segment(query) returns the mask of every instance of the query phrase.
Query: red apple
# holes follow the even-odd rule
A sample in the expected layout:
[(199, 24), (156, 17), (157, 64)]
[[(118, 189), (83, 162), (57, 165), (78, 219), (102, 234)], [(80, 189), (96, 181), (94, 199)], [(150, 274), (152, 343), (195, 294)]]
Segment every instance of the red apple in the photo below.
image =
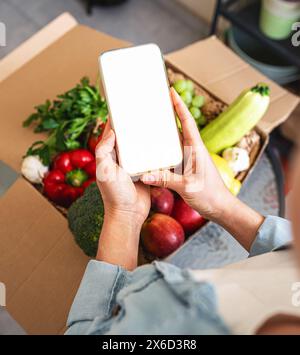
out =
[(156, 257), (161, 258), (165, 257), (169, 255), (177, 249), (183, 244), (185, 239), (184, 232), (182, 227), (176, 220), (169, 216), (163, 214), (155, 213), (146, 220), (142, 228), (141, 235), (142, 244), (146, 251)]
[(190, 235), (199, 229), (205, 223), (205, 219), (195, 210), (190, 207), (182, 198), (179, 197), (175, 199), (174, 206), (172, 212), (172, 217), (180, 223), (188, 237)]
[(151, 190), (151, 206), (152, 210), (156, 212), (161, 213), (168, 215), (170, 215), (172, 211), (174, 203), (174, 197), (171, 191), (165, 188), (156, 187), (152, 187)]

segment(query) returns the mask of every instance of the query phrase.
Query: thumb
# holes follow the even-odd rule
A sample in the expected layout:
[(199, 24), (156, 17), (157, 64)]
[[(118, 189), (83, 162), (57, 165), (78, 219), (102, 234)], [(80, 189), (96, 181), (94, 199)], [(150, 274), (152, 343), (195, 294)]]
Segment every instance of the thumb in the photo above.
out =
[(182, 176), (171, 172), (168, 170), (164, 170), (162, 171), (157, 171), (149, 173), (143, 175), (141, 179), (144, 184), (149, 185), (156, 186), (164, 188), (168, 188), (175, 191), (179, 193), (181, 189), (181, 185)]
[(107, 131), (106, 130), (105, 134), (102, 139), (98, 144), (96, 147), (95, 154), (98, 163), (100, 163), (101, 162), (111, 154), (114, 148), (115, 144), (115, 137), (114, 133), (111, 129)]
[(114, 133), (110, 129), (97, 146), (95, 155), (96, 157), (96, 176), (98, 180), (102, 182), (109, 181), (113, 181), (116, 177), (117, 167), (114, 160), (114, 154), (115, 138)]

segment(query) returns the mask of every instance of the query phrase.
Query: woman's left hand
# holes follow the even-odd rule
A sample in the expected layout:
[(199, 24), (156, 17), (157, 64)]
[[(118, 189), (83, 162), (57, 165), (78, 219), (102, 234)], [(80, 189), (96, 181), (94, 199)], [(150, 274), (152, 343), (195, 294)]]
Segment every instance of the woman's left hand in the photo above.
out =
[(149, 213), (150, 207), (150, 191), (149, 187), (140, 182), (133, 182), (130, 176), (116, 163), (115, 156), (115, 136), (108, 121), (102, 139), (96, 148), (96, 153), (97, 171), (96, 169), (97, 182), (104, 204), (105, 215), (100, 237), (98, 251), (96, 258), (99, 260), (114, 264), (120, 265), (129, 270), (134, 269), (137, 265), (139, 238), (142, 225)]
[(105, 129), (103, 138), (96, 148), (97, 174), (97, 183), (104, 201), (105, 213), (112, 216), (126, 216), (130, 221), (142, 224), (148, 216), (150, 207), (150, 189), (141, 182), (133, 182), (131, 178), (115, 161), (115, 135), (108, 120)]

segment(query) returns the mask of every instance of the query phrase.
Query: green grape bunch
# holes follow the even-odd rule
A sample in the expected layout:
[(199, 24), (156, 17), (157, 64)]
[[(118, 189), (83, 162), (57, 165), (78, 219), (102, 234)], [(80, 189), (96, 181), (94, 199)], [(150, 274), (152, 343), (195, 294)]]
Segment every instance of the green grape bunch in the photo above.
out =
[(205, 98), (201, 95), (196, 95), (195, 90), (194, 83), (190, 80), (180, 79), (175, 82), (173, 86), (176, 91), (180, 96), (189, 109), (196, 122), (199, 129), (206, 125), (207, 121), (201, 110), (205, 103)]

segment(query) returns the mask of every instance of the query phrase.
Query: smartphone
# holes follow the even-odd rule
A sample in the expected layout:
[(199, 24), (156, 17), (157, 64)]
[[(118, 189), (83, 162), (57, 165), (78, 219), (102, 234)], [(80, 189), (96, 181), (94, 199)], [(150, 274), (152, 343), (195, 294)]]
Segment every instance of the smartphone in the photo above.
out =
[(167, 75), (162, 54), (158, 46), (154, 44), (147, 44), (138, 46), (113, 50), (102, 53), (99, 58), (99, 63), (102, 82), (108, 106), (112, 127), (115, 133), (118, 159), (120, 165), (130, 176), (136, 176), (150, 171), (171, 168), (181, 164), (183, 157), (181, 143), (175, 115), (171, 100)]

